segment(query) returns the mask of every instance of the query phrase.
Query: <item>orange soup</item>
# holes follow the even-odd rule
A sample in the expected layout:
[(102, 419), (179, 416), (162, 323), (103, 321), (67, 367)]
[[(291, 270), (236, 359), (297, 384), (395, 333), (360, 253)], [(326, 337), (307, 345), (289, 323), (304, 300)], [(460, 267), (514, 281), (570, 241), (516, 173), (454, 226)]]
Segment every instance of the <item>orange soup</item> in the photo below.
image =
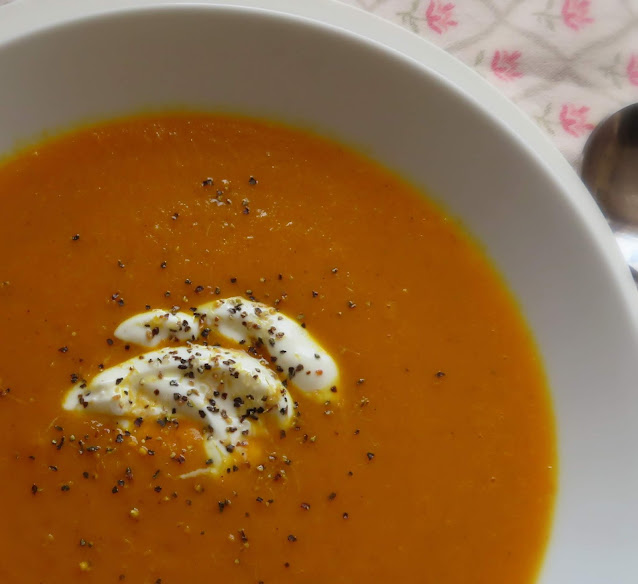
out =
[[(62, 582), (175, 584), (209, 580), (242, 584), (390, 582), (449, 583), (533, 583), (547, 537), (556, 479), (553, 422), (541, 364), (521, 315), (495, 270), (457, 224), (396, 176), (350, 149), (311, 134), (260, 121), (220, 116), (175, 114), (128, 119), (84, 129), (41, 144), (6, 161), (0, 170), (4, 219), (0, 237), (0, 321), (4, 334), (0, 356), (0, 464), (3, 525), (0, 582), (57, 584)], [(96, 398), (96, 380), (131, 359), (150, 364), (149, 351), (226, 351), (256, 359), (273, 384), (288, 391), (286, 421), (265, 421), (266, 414), (280, 412), (272, 403), (240, 413), (245, 442), (229, 421), (221, 439), (203, 418), (222, 415), (209, 393), (203, 406), (175, 390), (173, 405), (158, 405), (159, 385), (135, 411), (127, 370), (108, 387), (110, 400), (131, 398), (122, 416), (86, 406), (82, 401)], [(330, 354), (339, 374), (320, 396), (300, 390), (303, 377), (329, 375), (319, 368), (282, 367), (265, 342), (224, 336), (216, 326), (204, 327), (201, 306), (238, 297), (257, 315), (268, 309)], [(148, 348), (114, 333), (124, 320), (159, 310), (182, 327), (186, 313), (200, 329), (189, 337), (161, 336), (160, 326), (145, 323)], [(222, 445), (218, 461), (210, 456), (211, 437)], [(224, 359), (225, 374), (235, 375), (236, 359)], [(172, 372), (192, 385), (187, 365)], [(158, 373), (168, 390), (179, 382)]]

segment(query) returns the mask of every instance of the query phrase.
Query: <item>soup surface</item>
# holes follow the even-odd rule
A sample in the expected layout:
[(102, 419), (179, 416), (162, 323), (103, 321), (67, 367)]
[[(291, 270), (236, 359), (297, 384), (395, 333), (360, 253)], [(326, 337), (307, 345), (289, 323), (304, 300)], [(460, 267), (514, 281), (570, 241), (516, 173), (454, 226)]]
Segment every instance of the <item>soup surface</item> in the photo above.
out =
[[(78, 131), (41, 144), (6, 161), (0, 171), (4, 222), (0, 235), (0, 326), (4, 332), (0, 357), (0, 487), (3, 522), (0, 582), (57, 584), (61, 582), (173, 584), (206, 580), (254, 584), (384, 582), (528, 584), (534, 580), (547, 535), (556, 480), (553, 423), (541, 366), (520, 313), (488, 261), (456, 224), (398, 178), (347, 148), (312, 135), (265, 122), (203, 115), (166, 115), (123, 120)], [(195, 421), (148, 417), (129, 425), (112, 416), (63, 410), (63, 400), (72, 385), (149, 350), (117, 339), (113, 332), (124, 319), (153, 308), (186, 312), (204, 303), (237, 295), (277, 308), (302, 326), (335, 358), (340, 378), (329, 400), (313, 400), (287, 385), (298, 406), (294, 423), (285, 432), (270, 426), (257, 441), (248, 461), (234, 460), (216, 474), (182, 475), (207, 467), (202, 430)], [(245, 348), (213, 337), (206, 342)]]

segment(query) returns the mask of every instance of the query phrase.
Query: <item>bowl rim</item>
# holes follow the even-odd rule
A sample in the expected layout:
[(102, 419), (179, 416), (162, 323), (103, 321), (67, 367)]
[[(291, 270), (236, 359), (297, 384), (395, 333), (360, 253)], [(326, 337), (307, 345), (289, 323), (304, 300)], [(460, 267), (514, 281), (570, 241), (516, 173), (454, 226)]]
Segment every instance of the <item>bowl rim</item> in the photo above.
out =
[[(586, 231), (604, 262), (605, 275), (610, 278), (614, 298), (627, 318), (627, 331), (631, 331), (638, 348), (638, 305), (634, 283), (612, 236), (610, 228), (574, 170), (551, 141), (536, 124), (485, 79), (453, 57), (424, 39), (374, 15), (333, 0), (316, 0), (311, 3), (294, 0), (235, 0), (192, 2), (188, 0), (59, 0), (52, 6), (44, 0), (15, 0), (17, 2), (0, 7), (0, 11), (7, 10), (8, 17), (0, 22), (0, 47), (25, 38), (32, 34), (85, 19), (148, 10), (182, 8), (232, 8), (264, 12), (294, 17), (341, 31), (382, 47), (412, 61), (432, 74), (442, 83), (457, 92), (503, 131), (533, 158), (539, 169), (557, 186), (577, 221)], [(551, 532), (537, 571), (538, 581), (543, 581), (550, 550), (554, 547)], [(33, 19), (35, 6), (38, 14)]]

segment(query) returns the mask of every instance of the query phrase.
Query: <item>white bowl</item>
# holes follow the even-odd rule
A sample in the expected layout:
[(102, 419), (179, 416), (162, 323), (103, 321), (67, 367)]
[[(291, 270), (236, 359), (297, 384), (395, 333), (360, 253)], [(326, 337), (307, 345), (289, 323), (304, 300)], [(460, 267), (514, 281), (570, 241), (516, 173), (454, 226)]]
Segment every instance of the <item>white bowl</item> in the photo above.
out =
[(530, 121), (476, 75), (424, 41), (364, 13), (328, 1), (248, 0), (217, 6), (143, 0), (58, 0), (54, 3), (22, 0), (0, 8), (0, 153), (47, 131), (130, 112), (177, 105), (255, 114), (314, 128), (354, 145), (436, 194), (483, 244), (508, 281), (537, 339), (549, 378), (558, 426), (559, 490), (550, 542), (538, 581), (547, 584), (638, 583), (638, 404), (635, 365), (638, 348), (638, 297), (605, 223), (570, 167)]

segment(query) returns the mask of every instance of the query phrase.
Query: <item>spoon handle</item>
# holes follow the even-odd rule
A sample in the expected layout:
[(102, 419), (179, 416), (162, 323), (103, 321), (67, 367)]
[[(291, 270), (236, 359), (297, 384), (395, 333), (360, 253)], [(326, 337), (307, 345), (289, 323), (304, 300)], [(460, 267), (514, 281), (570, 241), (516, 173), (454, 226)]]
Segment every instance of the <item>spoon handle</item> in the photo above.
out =
[(614, 231), (615, 238), (623, 256), (637, 284), (638, 284), (638, 236), (630, 231), (625, 229), (616, 227)]

